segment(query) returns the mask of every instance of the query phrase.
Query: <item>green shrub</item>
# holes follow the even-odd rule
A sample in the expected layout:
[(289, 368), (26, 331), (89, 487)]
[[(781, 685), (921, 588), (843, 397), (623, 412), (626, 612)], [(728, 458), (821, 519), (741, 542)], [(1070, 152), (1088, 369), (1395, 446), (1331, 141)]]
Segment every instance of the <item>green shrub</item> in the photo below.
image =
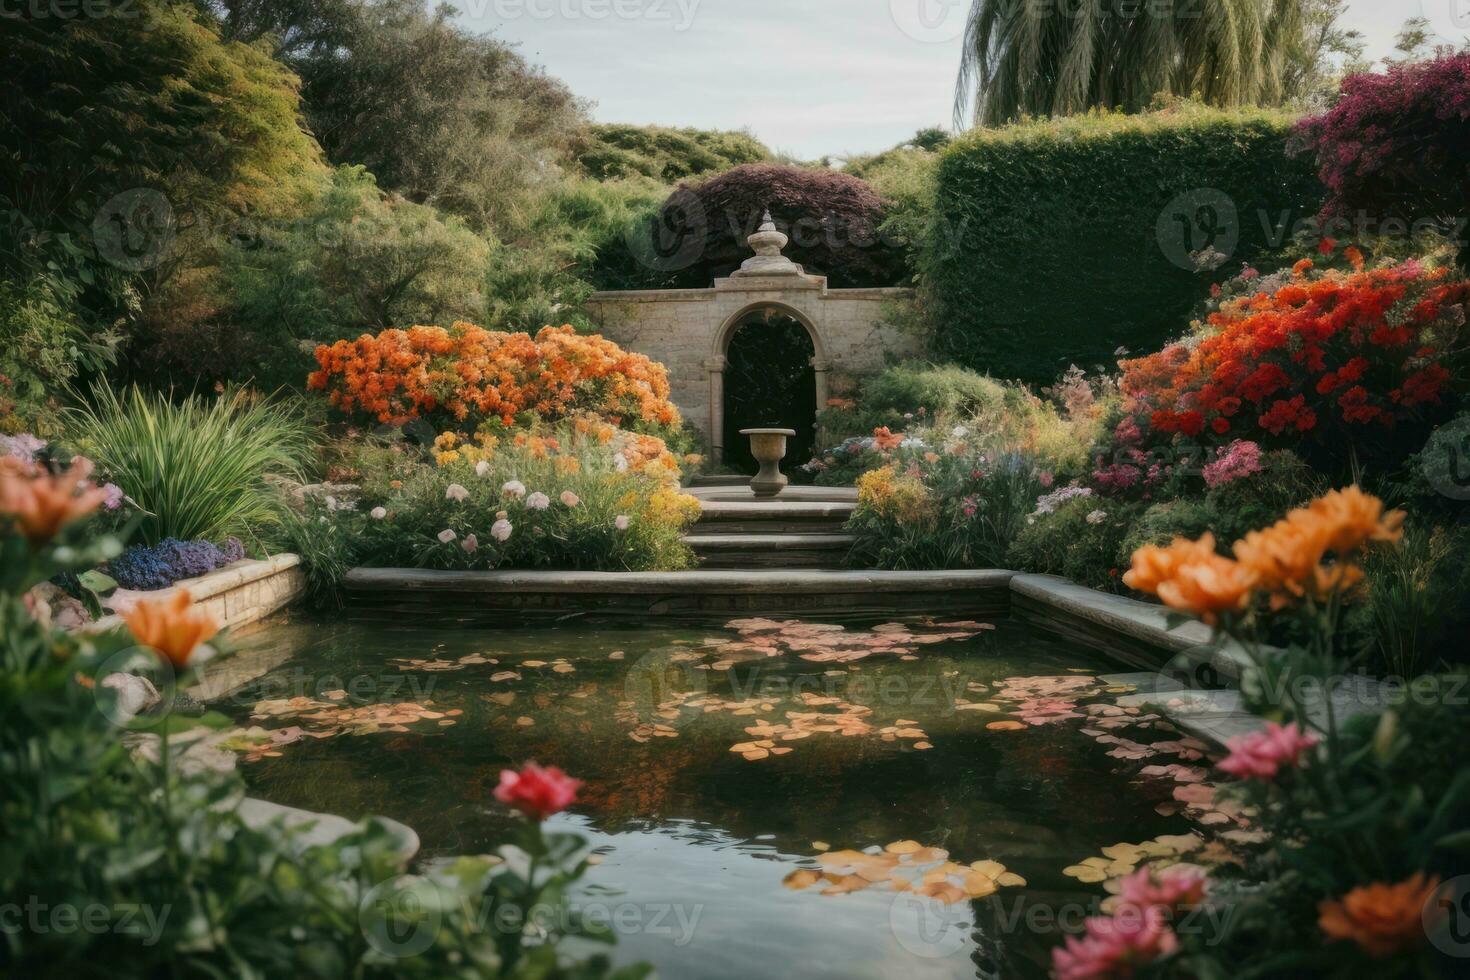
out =
[(1463, 527), (1435, 528), (1410, 523), (1399, 548), (1377, 552), (1364, 564), (1368, 579), (1366, 602), (1352, 613), (1347, 626), (1362, 639), (1375, 671), (1405, 679), (1435, 668), (1441, 660), (1448, 664), (1465, 664), (1467, 657), (1464, 639), (1470, 629), (1470, 530)]
[(232, 534), (251, 541), (277, 517), (276, 491), (267, 482), (270, 475), (299, 476), (312, 448), (311, 434), (297, 405), (236, 390), (212, 399), (196, 395), (175, 402), (132, 386), (120, 394), (104, 383), (92, 388), (91, 402), (68, 412), (69, 428), (78, 445), (144, 512), (138, 535), (150, 545), (166, 538), (220, 540)]
[(82, 321), (43, 279), (32, 279), (26, 286), (0, 281), (0, 417), (0, 434), (37, 430), (47, 435), (57, 427), (57, 397), (80, 371), (112, 362), (115, 339), (110, 334), (90, 339)]
[(900, 450), (888, 463), (858, 477), (859, 504), (845, 529), (857, 537), (848, 560), (857, 567), (899, 570), (1003, 567), (1007, 548), (1026, 520), (1042, 487), (1036, 461), (1020, 453), (1007, 453), (993, 459), (984, 454), (962, 452), (939, 454), (917, 448)]
[(1060, 503), (1053, 512), (1033, 514), (1013, 540), (1007, 556), (1008, 567), (1024, 572), (1059, 575), (1094, 588), (1123, 592), (1121, 573), (1128, 565), (1119, 561), (1124, 542), (1135, 522), (1145, 509), (1143, 504), (1103, 499), (1093, 496), (1083, 496)]
[(1047, 383), (1070, 364), (1111, 363), (1116, 347), (1153, 351), (1172, 335), (1207, 287), (1205, 276), (1191, 269), (1188, 253), (1214, 247), (1240, 263), (1285, 243), (1295, 222), (1315, 214), (1322, 195), (1309, 161), (1287, 155), (1288, 116), (1260, 110), (1222, 112), (1183, 104), (1165, 111), (1131, 116), (1103, 113), (972, 131), (941, 152), (936, 177), (935, 215), (921, 260), (937, 355), (1004, 377)]
[(669, 183), (726, 170), (741, 164), (767, 161), (773, 157), (771, 150), (747, 131), (724, 131), (615, 124), (596, 124), (589, 127), (573, 151), (577, 163), (593, 179), (604, 180), (641, 176)]

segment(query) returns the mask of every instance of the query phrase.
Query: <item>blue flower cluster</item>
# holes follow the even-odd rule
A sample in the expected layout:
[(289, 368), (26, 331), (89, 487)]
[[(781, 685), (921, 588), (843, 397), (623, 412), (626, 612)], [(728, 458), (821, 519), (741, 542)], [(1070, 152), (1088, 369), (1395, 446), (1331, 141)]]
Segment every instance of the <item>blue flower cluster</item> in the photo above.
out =
[(108, 573), (121, 587), (132, 590), (153, 590), (165, 588), (181, 580), (200, 576), (244, 557), (243, 544), (232, 536), (221, 546), (202, 540), (184, 542), (173, 538), (166, 539), (155, 546), (134, 546), (108, 564)]

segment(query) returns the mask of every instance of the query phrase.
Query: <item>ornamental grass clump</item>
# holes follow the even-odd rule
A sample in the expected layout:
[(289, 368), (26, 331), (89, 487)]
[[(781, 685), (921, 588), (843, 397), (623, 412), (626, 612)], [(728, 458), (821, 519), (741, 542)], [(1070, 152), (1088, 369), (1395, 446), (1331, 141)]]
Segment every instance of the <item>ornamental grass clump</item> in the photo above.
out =
[(308, 424), (289, 404), (236, 389), (214, 398), (194, 394), (177, 402), (134, 386), (119, 393), (104, 382), (92, 388), (90, 401), (68, 413), (73, 438), (128, 495), (142, 514), (137, 534), (145, 544), (157, 544), (166, 538), (221, 540), (233, 534), (250, 540), (275, 521), (278, 510), (277, 494), (267, 481), (271, 476), (300, 477), (314, 446)]

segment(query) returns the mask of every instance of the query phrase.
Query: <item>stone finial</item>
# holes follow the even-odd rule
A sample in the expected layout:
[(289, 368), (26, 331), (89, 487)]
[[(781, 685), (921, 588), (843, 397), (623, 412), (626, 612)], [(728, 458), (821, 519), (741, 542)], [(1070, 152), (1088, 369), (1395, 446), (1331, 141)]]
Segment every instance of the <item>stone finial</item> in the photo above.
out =
[(743, 263), (740, 269), (733, 273), (734, 277), (802, 276), (802, 268), (783, 255), (782, 251), (789, 242), (789, 237), (777, 228), (768, 208), (763, 213), (759, 229), (746, 240), (756, 255)]

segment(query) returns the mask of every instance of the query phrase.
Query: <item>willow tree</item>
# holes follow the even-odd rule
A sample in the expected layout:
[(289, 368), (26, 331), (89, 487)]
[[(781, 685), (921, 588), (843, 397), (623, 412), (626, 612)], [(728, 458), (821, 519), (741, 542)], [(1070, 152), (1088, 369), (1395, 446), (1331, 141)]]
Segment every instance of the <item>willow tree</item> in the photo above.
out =
[(1291, 97), (1291, 67), (1302, 55), (1308, 14), (1325, 0), (973, 0), (957, 90), (956, 119), (961, 125), (970, 114), (978, 124), (999, 124), (1025, 116), (1065, 115), (1100, 107), (1139, 111), (1160, 95), (1192, 96), (1214, 105), (1280, 104)]

